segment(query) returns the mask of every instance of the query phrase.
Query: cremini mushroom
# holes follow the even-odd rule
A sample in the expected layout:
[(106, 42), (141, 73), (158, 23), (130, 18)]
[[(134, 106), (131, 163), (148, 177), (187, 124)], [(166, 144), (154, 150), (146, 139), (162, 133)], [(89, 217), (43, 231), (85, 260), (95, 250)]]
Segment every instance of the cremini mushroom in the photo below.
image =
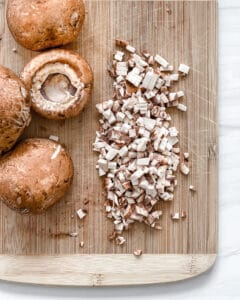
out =
[(75, 40), (78, 36), (84, 21), (85, 13), (85, 7), (82, 0), (38, 0), (40, 1), (32, 0), (7, 0), (7, 20), (9, 28), (15, 40), (24, 47), (31, 50), (37, 51), (67, 44)]
[(93, 82), (93, 75), (90, 67), (84, 58), (83, 58), (77, 53), (72, 51), (60, 49), (46, 51), (32, 59), (25, 67), (21, 74), (21, 78), (30, 92), (30, 96), (32, 103), (32, 108), (38, 113), (44, 117), (50, 119), (64, 119), (78, 115), (81, 111), (89, 99), (91, 93)]
[(0, 127), (0, 154), (1, 154), (9, 150), (16, 142), (19, 137), (22, 133), (25, 127), (29, 125), (31, 119), (30, 110), (30, 102), (28, 98), (28, 94), (21, 80), (10, 70), (2, 66), (0, 66)]
[(59, 144), (48, 139), (28, 139), (17, 145), (15, 149), (9, 152), (2, 157), (0, 161), (0, 199), (9, 207), (22, 213), (30, 213), (37, 214), (41, 213), (54, 204), (63, 197), (72, 183), (73, 175), (73, 163), (67, 151)]

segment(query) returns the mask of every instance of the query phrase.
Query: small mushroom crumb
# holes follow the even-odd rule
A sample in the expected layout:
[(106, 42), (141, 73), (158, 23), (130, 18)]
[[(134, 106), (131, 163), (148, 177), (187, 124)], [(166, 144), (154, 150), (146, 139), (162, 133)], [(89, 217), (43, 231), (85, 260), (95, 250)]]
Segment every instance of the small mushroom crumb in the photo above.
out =
[(59, 141), (59, 137), (54, 135), (50, 135), (49, 138), (51, 140), (58, 142)]
[(180, 218), (180, 213), (178, 212), (171, 214), (171, 218), (174, 220), (179, 220)]
[(188, 175), (190, 171), (187, 165), (183, 163), (181, 163), (180, 167), (180, 171), (183, 173), (181, 174)]
[(142, 250), (140, 249), (138, 249), (133, 252), (134, 256), (138, 257), (142, 255)]
[(79, 209), (77, 212), (78, 217), (81, 219), (85, 218), (87, 214), (87, 211), (84, 209)]
[(85, 205), (89, 204), (89, 200), (87, 199), (85, 199), (83, 203)]
[(170, 16), (172, 13), (171, 9), (169, 8), (167, 8), (166, 11)]
[(125, 242), (126, 241), (124, 237), (122, 236), (117, 236), (115, 240), (117, 245), (123, 245)]
[(77, 232), (76, 232), (69, 233), (69, 236), (72, 237), (77, 237), (78, 235), (78, 233)]
[(84, 241), (81, 241), (79, 245), (80, 245), (81, 248), (85, 247), (84, 246)]
[(189, 159), (189, 154), (190, 153), (186, 152), (184, 154), (183, 152), (184, 159), (187, 160)]
[(12, 52), (17, 53), (17, 49), (15, 47), (14, 49), (13, 47)]
[(96, 132), (96, 138), (92, 149), (100, 154), (96, 167), (100, 176), (104, 177), (106, 196), (104, 205), (107, 217), (113, 221), (114, 231), (108, 238), (119, 244), (125, 243), (125, 239), (120, 235), (135, 222), (145, 223), (149, 226), (158, 230), (163, 230), (159, 223), (163, 212), (156, 209), (156, 204), (162, 201), (173, 201), (175, 189), (177, 185), (176, 173), (179, 168), (186, 176), (189, 172), (189, 167), (184, 163), (180, 163), (181, 152), (179, 146), (179, 130), (174, 126), (171, 113), (168, 108), (174, 108), (185, 112), (188, 108), (184, 103), (184, 91), (172, 91), (171, 87), (182, 78), (182, 72), (186, 75), (189, 69), (180, 65), (179, 72), (175, 72), (172, 64), (159, 54), (153, 55), (146, 50), (140, 53), (126, 41), (116, 39), (116, 45), (122, 48), (114, 53), (112, 64), (108, 67), (109, 73), (113, 80), (113, 97), (97, 104), (96, 107), (100, 115), (100, 130)]
[(187, 215), (186, 211), (182, 211), (181, 214), (181, 218), (186, 218), (187, 216)]
[(191, 185), (189, 187), (190, 192), (191, 191), (196, 192), (196, 190), (195, 186)]

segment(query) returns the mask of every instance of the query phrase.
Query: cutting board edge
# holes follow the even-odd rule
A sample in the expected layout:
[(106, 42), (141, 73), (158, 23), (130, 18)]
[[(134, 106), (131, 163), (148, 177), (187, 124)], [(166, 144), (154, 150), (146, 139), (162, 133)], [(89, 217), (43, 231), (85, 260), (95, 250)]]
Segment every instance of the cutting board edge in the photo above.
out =
[(178, 281), (194, 277), (208, 270), (214, 265), (217, 255), (215, 252), (210, 254), (144, 254), (140, 257), (136, 257), (131, 254), (96, 254), (55, 255), (51, 256), (47, 255), (35, 256), (0, 255), (0, 280), (14, 282), (44, 285), (67, 286), (109, 286), (154, 284)]

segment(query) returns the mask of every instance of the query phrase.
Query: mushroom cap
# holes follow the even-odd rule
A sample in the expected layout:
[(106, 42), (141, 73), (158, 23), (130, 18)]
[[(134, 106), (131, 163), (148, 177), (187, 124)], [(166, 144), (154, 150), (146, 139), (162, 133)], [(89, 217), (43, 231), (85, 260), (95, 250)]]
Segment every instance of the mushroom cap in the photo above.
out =
[(28, 139), (17, 145), (14, 150), (4, 155), (0, 161), (0, 199), (9, 207), (22, 213), (31, 213), (36, 214), (41, 213), (61, 199), (71, 185), (73, 177), (73, 163), (67, 151), (59, 144), (48, 139)]
[(1, 154), (7, 151), (14, 145), (21, 134), (22, 134), (25, 127), (29, 125), (31, 119), (30, 108), (30, 103), (27, 92), (22, 81), (10, 70), (0, 65), (0, 154)]
[(15, 40), (22, 46), (31, 50), (37, 51), (58, 46), (67, 44), (75, 40), (78, 36), (84, 21), (85, 13), (85, 6), (82, 0), (38, 0), (40, 1), (32, 0), (8, 0), (7, 7), (7, 20), (9, 28)]
[(77, 53), (69, 50), (59, 49), (55, 49), (40, 54), (31, 60), (25, 67), (20, 76), (26, 87), (30, 92), (30, 96), (32, 103), (32, 108), (43, 117), (56, 120), (70, 118), (78, 115), (90, 98), (93, 84), (93, 74), (91, 69), (86, 60)]

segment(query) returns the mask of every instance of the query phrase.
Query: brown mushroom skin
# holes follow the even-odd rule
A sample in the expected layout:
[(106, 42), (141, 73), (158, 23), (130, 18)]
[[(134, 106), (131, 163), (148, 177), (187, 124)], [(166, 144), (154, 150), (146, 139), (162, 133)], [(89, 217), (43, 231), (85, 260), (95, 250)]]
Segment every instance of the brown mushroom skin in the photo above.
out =
[(67, 109), (62, 111), (53, 111), (44, 109), (37, 106), (32, 100), (32, 108), (39, 114), (43, 117), (50, 119), (59, 120), (74, 117), (78, 115), (82, 110), (87, 103), (91, 95), (92, 90), (93, 86), (93, 73), (89, 65), (84, 58), (77, 53), (78, 52), (62, 49), (53, 49), (40, 54), (32, 59), (24, 68), (20, 76), (26, 87), (30, 92), (31, 90), (35, 74), (44, 67), (50, 64), (58, 63), (67, 64), (74, 70), (76, 74), (84, 85), (81, 95), (73, 105)]
[(45, 49), (67, 44), (75, 40), (78, 36), (84, 21), (85, 13), (85, 6), (82, 0), (23, 0), (8, 0), (7, 7), (7, 22), (10, 30), (15, 40), (24, 47), (31, 50), (38, 51)]
[(67, 151), (59, 144), (53, 141), (46, 139), (35, 139), (28, 139), (17, 145), (14, 150), (4, 155), (0, 161), (0, 198), (8, 207), (21, 213), (25, 213), (40, 214), (53, 205), (63, 197), (72, 183), (73, 177), (73, 163)]
[(17, 140), (23, 132), (25, 128), (29, 125), (31, 119), (30, 108), (30, 101), (25, 87), (22, 81), (10, 70), (0, 65), (0, 155), (13, 147)]

